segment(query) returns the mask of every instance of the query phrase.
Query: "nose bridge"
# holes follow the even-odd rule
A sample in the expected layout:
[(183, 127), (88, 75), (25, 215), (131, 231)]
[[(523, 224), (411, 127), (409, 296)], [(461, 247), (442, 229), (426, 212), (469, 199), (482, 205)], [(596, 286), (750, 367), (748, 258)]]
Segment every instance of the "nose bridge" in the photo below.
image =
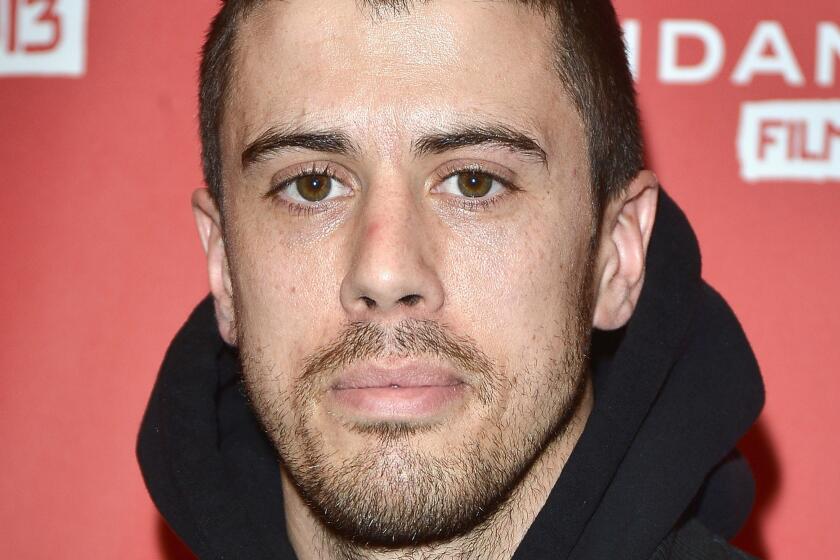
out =
[(353, 233), (351, 261), (341, 287), (342, 306), (354, 320), (373, 314), (391, 313), (399, 307), (414, 315), (434, 313), (443, 304), (443, 292), (434, 257), (434, 236), (422, 214), (422, 203), (408, 185), (392, 175), (378, 181), (367, 190)]
[[(368, 191), (361, 214), (360, 229), (357, 244), (360, 251), (375, 256), (379, 253), (384, 257), (391, 253), (396, 253), (395, 249), (400, 248), (406, 251), (414, 240), (409, 234), (415, 227), (414, 222), (418, 221), (416, 204), (409, 189), (400, 185), (378, 185)], [(393, 182), (394, 180), (385, 179), (384, 181)], [(399, 256), (392, 254), (393, 258)]]

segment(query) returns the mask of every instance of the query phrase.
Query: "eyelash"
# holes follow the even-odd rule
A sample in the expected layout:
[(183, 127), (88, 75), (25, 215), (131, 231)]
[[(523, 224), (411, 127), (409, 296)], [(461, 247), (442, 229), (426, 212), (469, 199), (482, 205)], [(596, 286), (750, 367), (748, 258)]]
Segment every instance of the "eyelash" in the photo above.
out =
[(300, 168), (297, 172), (276, 182), (265, 194), (265, 198), (272, 198), (280, 202), (294, 216), (310, 216), (322, 210), (325, 204), (319, 204), (304, 205), (276, 196), (276, 194), (290, 187), (298, 179), (312, 175), (322, 175), (327, 176), (336, 181), (340, 181), (332, 166), (328, 163), (313, 163), (306, 167)]
[[(503, 193), (485, 199), (457, 198), (456, 204), (460, 209), (472, 212), (489, 210), (510, 194), (521, 190), (509, 180), (487, 169), (479, 163), (471, 163), (466, 165), (453, 165), (443, 169), (437, 176), (435, 180), (437, 184), (447, 180), (461, 173), (481, 173), (498, 182), (506, 189)], [(322, 175), (327, 176), (336, 181), (340, 180), (332, 167), (329, 163), (314, 163), (306, 167), (300, 169), (292, 175), (284, 178), (273, 185), (264, 196), (268, 198), (273, 198), (283, 204), (290, 213), (295, 216), (310, 216), (323, 209), (324, 204), (318, 204), (304, 205), (275, 196), (280, 192), (290, 187), (295, 180), (312, 175)]]
[(493, 180), (498, 182), (504, 187), (505, 191), (500, 194), (485, 199), (457, 198), (457, 206), (461, 209), (472, 212), (489, 210), (511, 194), (522, 190), (510, 180), (500, 176), (479, 163), (472, 163), (465, 165), (461, 165), (455, 164), (443, 169), (436, 179), (438, 184), (452, 177), (461, 173), (479, 173), (487, 176)]

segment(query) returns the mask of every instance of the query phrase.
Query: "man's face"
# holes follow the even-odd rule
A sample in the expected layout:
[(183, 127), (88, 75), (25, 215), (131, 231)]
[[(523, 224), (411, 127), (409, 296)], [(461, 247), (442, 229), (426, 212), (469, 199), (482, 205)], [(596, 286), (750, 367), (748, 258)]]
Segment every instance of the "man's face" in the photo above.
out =
[(511, 2), (445, 0), (417, 4), (410, 13), (373, 15), (353, 0), (291, 0), (267, 3), (249, 15), (240, 29), (234, 79), (222, 130), (226, 228), (225, 242), (235, 314), (235, 334), (251, 399), (283, 461), (285, 472), (307, 503), (341, 534), (369, 542), (396, 543), (445, 537), (467, 530), (503, 500), (543, 449), (564, 427), (583, 387), (591, 314), (591, 210), (583, 126), (552, 68), (552, 28), (540, 14)]

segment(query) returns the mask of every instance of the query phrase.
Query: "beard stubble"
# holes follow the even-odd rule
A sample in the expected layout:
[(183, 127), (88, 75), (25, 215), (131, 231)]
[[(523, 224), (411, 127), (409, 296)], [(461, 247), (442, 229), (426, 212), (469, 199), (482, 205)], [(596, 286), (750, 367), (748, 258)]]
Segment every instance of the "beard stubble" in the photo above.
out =
[[(591, 318), (590, 298), (580, 292), (559, 336), (560, 346), (538, 374), (525, 368), (512, 373), (496, 365), (471, 339), (455, 335), (434, 321), (406, 320), (390, 328), (374, 323), (351, 323), (330, 343), (309, 353), (290, 391), (279, 391), (272, 381), (279, 374), (263, 353), (250, 348), (247, 335), (238, 325), (240, 357), (247, 391), (252, 405), (276, 449), (282, 465), (304, 502), (330, 532), (341, 540), (365, 547), (396, 548), (446, 541), (473, 530), (498, 511), (549, 444), (562, 436), (577, 408), (585, 388)], [(313, 426), (312, 417), (325, 392), (326, 381), (343, 369), (364, 360), (395, 357), (414, 358), (425, 357), (441, 359), (467, 375), (479, 406), (486, 411), (480, 437), (440, 454), (422, 449), (417, 440), (431, 432), (446, 433), (447, 424), (417, 424), (385, 422), (344, 426), (367, 439), (365, 448), (348, 457), (339, 457), (337, 450), (329, 450), (321, 433)], [(505, 417), (492, 406), (512, 391), (520, 391), (512, 412)], [(513, 379), (540, 379), (544, 383), (515, 386)]]

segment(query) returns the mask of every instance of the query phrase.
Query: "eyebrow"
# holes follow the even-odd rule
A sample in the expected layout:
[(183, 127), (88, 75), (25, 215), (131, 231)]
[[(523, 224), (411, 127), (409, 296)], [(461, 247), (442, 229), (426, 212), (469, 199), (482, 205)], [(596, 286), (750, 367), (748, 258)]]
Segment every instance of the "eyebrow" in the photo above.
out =
[(338, 130), (330, 130), (306, 131), (299, 129), (286, 129), (274, 126), (266, 130), (246, 147), (241, 156), (241, 161), (243, 170), (254, 164), (265, 160), (288, 150), (301, 149), (327, 153), (348, 155), (358, 151), (350, 140), (348, 135)]
[[(547, 154), (537, 141), (525, 133), (501, 124), (479, 125), (468, 125), (445, 131), (427, 133), (413, 142), (413, 153), (418, 157), (434, 154), (438, 154), (464, 147), (487, 145), (505, 148), (528, 157), (534, 158), (547, 166)], [(261, 134), (245, 148), (241, 156), (242, 169), (245, 170), (252, 165), (288, 150), (301, 149), (333, 154), (350, 155), (359, 152), (346, 133), (335, 129), (316, 130), (310, 131), (272, 126)]]
[(417, 156), (442, 153), (464, 147), (487, 145), (502, 147), (526, 156), (539, 160), (543, 165), (547, 165), (547, 154), (537, 141), (525, 133), (516, 130), (506, 125), (496, 124), (489, 125), (470, 125), (444, 132), (427, 134), (414, 142), (414, 151)]

